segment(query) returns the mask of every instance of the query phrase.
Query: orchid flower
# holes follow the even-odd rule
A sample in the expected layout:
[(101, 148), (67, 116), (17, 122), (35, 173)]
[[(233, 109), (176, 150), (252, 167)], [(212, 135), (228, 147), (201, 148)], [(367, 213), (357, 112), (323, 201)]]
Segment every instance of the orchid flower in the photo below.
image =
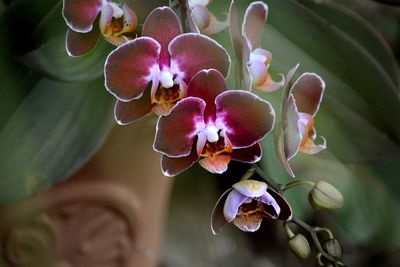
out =
[(185, 170), (198, 161), (202, 167), (213, 173), (222, 173), (226, 171), (229, 163), (232, 160), (248, 163), (254, 163), (260, 160), (262, 151), (258, 141), (264, 137), (273, 127), (275, 116), (272, 106), (268, 102), (249, 92), (241, 90), (228, 90), (223, 75), (214, 69), (199, 71), (188, 84), (187, 97), (180, 101), (172, 108), (169, 115), (160, 117), (157, 124), (156, 136), (153, 149), (163, 154), (161, 162), (163, 173), (167, 176), (174, 176)]
[(147, 18), (143, 26), (142, 37), (136, 39), (120, 46), (109, 55), (105, 64), (105, 87), (118, 99), (115, 108), (115, 116), (118, 124), (126, 124), (134, 121), (152, 112), (158, 115), (166, 114), (178, 101), (187, 95), (187, 85), (191, 78), (201, 69), (214, 68), (220, 71), (225, 76), (229, 75), (230, 59), (225, 49), (209, 37), (199, 34), (191, 33), (183, 34), (177, 15), (169, 7), (161, 7), (152, 11)]
[(268, 51), (261, 48), (260, 47), (264, 25), (266, 21), (268, 13), (268, 6), (264, 3), (260, 1), (254, 2), (251, 3), (246, 10), (241, 32), (239, 29), (239, 24), (238, 13), (234, 1), (232, 1), (230, 9), (230, 33), (232, 42), (234, 47), (240, 70), (243, 75), (244, 85), (244, 89), (251, 91), (252, 87), (264, 92), (272, 92), (282, 87), (284, 83), (284, 76), (280, 73), (281, 80), (277, 82), (272, 79), (268, 71), (272, 58), (272, 54)]
[(314, 117), (319, 109), (325, 88), (325, 84), (321, 77), (314, 73), (304, 73), (295, 81), (290, 88), (289, 82), (297, 69), (298, 65), (288, 73), (282, 100), (282, 123), (278, 140), (277, 151), (278, 156), (282, 164), (289, 175), (293, 177), (295, 176), (290, 166), (288, 161), (292, 158), (299, 152), (310, 154), (315, 154), (327, 148), (325, 138), (321, 137), (322, 143), (317, 145), (314, 142), (317, 136), (314, 126)]
[(207, 7), (213, 0), (187, 0), (187, 6), (189, 22), (192, 31), (196, 32), (200, 32), (203, 34), (210, 35), (215, 34), (223, 30), (229, 26), (229, 18), (223, 21), (219, 21), (208, 9)]
[(247, 232), (254, 232), (258, 230), (264, 218), (271, 219), (275, 219), (284, 221), (292, 219), (292, 211), (290, 206), (288, 203), (280, 194), (268, 187), (266, 183), (259, 181), (247, 179), (249, 180), (243, 180), (234, 184), (231, 189), (227, 190), (220, 198), (215, 205), (212, 215), (211, 222), (211, 228), (214, 234), (218, 233), (226, 223), (232, 223), (241, 230)]
[[(66, 48), (69, 55), (74, 56), (80, 56), (87, 53), (93, 49), (96, 44), (100, 34), (101, 33), (107, 41), (115, 45), (119, 45), (131, 39), (125, 35), (131, 33), (137, 28), (137, 15), (125, 4), (119, 4), (110, 0), (63, 0), (63, 16), (69, 28), (66, 37)], [(99, 26), (96, 25), (98, 22)]]

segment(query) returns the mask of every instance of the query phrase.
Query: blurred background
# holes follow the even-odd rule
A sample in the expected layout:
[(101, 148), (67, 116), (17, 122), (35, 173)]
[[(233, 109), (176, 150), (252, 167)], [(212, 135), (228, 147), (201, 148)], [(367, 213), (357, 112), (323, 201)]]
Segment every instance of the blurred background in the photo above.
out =
[[(103, 72), (104, 60), (113, 47), (101, 40), (92, 52), (80, 58), (70, 58), (66, 53), (64, 44), (67, 27), (61, 15), (62, 1), (50, 0), (5, 0), (0, 3), (0, 206), (0, 266), (58, 266), (141, 266), (181, 267), (246, 266), (315, 266), (314, 256), (304, 262), (299, 260), (289, 251), (286, 235), (280, 222), (264, 220), (260, 231), (249, 235), (228, 224), (218, 236), (211, 235), (210, 217), (214, 204), (222, 193), (241, 177), (248, 166), (232, 163), (225, 174), (215, 177), (197, 166), (174, 178), (164, 178), (159, 168), (159, 156), (152, 149), (156, 118), (151, 116), (129, 126), (116, 126), (113, 117), (114, 98), (105, 90)], [(349, 266), (397, 266), (400, 249), (400, 81), (399, 69), (400, 51), (400, 2), (395, 0), (265, 0), (269, 7), (269, 15), (263, 35), (263, 48), (272, 52), (272, 74), (285, 73), (296, 64), (301, 63), (297, 76), (303, 72), (316, 72), (326, 81), (326, 93), (316, 120), (317, 133), (327, 139), (328, 149), (316, 155), (298, 155), (290, 161), (298, 178), (329, 181), (344, 193), (345, 207), (331, 212), (315, 212), (307, 202), (307, 188), (293, 188), (286, 195), (296, 215), (311, 224), (329, 227), (342, 245), (343, 261)], [(292, 181), (285, 173), (276, 158), (272, 133), (263, 142), (263, 158), (260, 164), (268, 174), (280, 183)], [(154, 6), (168, 5), (168, 1), (128, 0), (142, 23)], [(207, 7), (221, 20), (227, 16), (230, 0), (215, 0)], [(212, 36), (234, 57), (228, 30)], [(271, 102), (279, 116), (281, 91), (259, 95)], [(251, 1), (237, 0), (240, 18)], [(227, 81), (234, 89), (234, 79), (232, 71)]]

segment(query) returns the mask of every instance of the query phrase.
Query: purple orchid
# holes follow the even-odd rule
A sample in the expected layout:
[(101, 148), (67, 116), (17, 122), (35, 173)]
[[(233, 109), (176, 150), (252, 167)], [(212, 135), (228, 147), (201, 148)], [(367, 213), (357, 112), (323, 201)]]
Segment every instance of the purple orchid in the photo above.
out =
[(226, 223), (232, 223), (241, 230), (247, 232), (254, 232), (258, 230), (264, 218), (281, 220), (283, 221), (290, 220), (292, 216), (292, 211), (290, 206), (286, 200), (279, 194), (275, 191), (269, 188), (266, 183), (250, 179), (248, 180), (243, 180), (234, 184), (231, 189), (227, 190), (220, 198), (217, 202), (212, 213), (211, 227), (214, 234), (218, 233)]
[(126, 124), (134, 121), (152, 112), (158, 115), (166, 114), (178, 101), (187, 95), (187, 85), (193, 76), (201, 69), (214, 68), (221, 72), (225, 77), (229, 74), (230, 59), (225, 49), (216, 42), (208, 37), (200, 34), (191, 33), (183, 34), (177, 15), (169, 7), (162, 7), (154, 10), (147, 18), (143, 27), (143, 36), (120, 46), (109, 55), (105, 64), (105, 86), (118, 100), (115, 107), (115, 116), (118, 124)]
[(154, 144), (154, 149), (163, 154), (161, 162), (163, 172), (167, 176), (174, 176), (185, 170), (198, 161), (202, 167), (213, 173), (222, 173), (226, 171), (229, 163), (232, 160), (248, 163), (254, 163), (260, 160), (262, 151), (258, 141), (264, 137), (273, 127), (275, 116), (272, 106), (268, 102), (249, 92), (241, 90), (228, 90), (223, 75), (216, 70), (203, 70), (196, 74), (190, 82), (187, 89), (187, 98), (180, 101), (172, 108), (169, 115), (160, 117), (157, 124), (156, 138)]
[(260, 48), (262, 36), (264, 29), (264, 25), (266, 21), (268, 13), (268, 6), (264, 3), (260, 1), (252, 2), (246, 10), (241, 31), (239, 29), (239, 22), (238, 13), (234, 1), (232, 1), (230, 9), (230, 32), (231, 38), (235, 51), (239, 66), (243, 75), (244, 85), (244, 89), (249, 90), (253, 87), (261, 91), (267, 92), (271, 92), (281, 88), (284, 84), (284, 76), (280, 73), (281, 79), (278, 83), (272, 79), (268, 71), (272, 58), (272, 54), (268, 51)]
[(314, 126), (314, 117), (318, 111), (321, 103), (325, 87), (325, 84), (321, 77), (314, 73), (303, 73), (294, 83), (290, 88), (289, 82), (297, 69), (298, 65), (288, 73), (282, 100), (282, 123), (278, 140), (277, 151), (278, 156), (282, 164), (289, 175), (293, 177), (295, 176), (290, 166), (288, 161), (292, 158), (299, 152), (310, 154), (315, 154), (327, 148), (325, 138), (321, 137), (322, 143), (318, 145), (314, 143), (317, 136)]
[(193, 32), (200, 32), (203, 34), (210, 35), (215, 34), (225, 29), (229, 26), (229, 18), (223, 21), (219, 21), (208, 9), (207, 7), (213, 0), (187, 0), (187, 6), (189, 22), (190, 27)]
[[(110, 0), (63, 0), (63, 16), (69, 28), (66, 37), (66, 48), (69, 55), (74, 56), (80, 56), (87, 53), (93, 49), (96, 44), (100, 34), (101, 33), (107, 41), (115, 45), (119, 45), (131, 39), (126, 34), (131, 33), (137, 28), (137, 15), (125, 4), (119, 4)], [(99, 26), (96, 25), (98, 22)]]

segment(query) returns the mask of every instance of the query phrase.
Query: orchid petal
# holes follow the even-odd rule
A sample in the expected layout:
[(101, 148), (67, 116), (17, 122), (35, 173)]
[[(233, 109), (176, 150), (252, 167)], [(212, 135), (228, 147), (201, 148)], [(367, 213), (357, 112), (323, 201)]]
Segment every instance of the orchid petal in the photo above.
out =
[(158, 69), (158, 59), (160, 51), (160, 46), (154, 39), (147, 37), (141, 37), (122, 45), (110, 53), (105, 64), (105, 86), (114, 96), (123, 101), (128, 101), (140, 97), (150, 81), (158, 74), (153, 74), (152, 72), (154, 68)]
[(227, 222), (230, 222), (234, 220), (237, 215), (239, 208), (248, 198), (248, 197), (235, 190), (232, 190), (228, 195), (224, 204), (223, 213), (225, 218)]
[(113, 9), (111, 5), (107, 4), (106, 4), (102, 7), (99, 22), (99, 27), (103, 35), (107, 35), (106, 32), (106, 31), (112, 20), (113, 16)]
[(314, 73), (303, 73), (296, 81), (293, 85), (291, 91), (294, 96), (296, 103), (297, 108), (299, 112), (307, 113), (314, 116), (318, 110), (322, 99), (325, 87), (325, 83), (320, 76)]
[(241, 65), (242, 57), (242, 48), (244, 41), (244, 39), (240, 31), (239, 24), (238, 14), (235, 2), (233, 1), (232, 0), (230, 7), (229, 13), (230, 21), (230, 33), (231, 41), (233, 45), (236, 55), (237, 59), (241, 62), (239, 62)]
[(289, 204), (283, 196), (278, 193), (274, 190), (270, 188), (268, 188), (267, 191), (278, 204), (280, 208), (280, 212), (277, 218), (277, 219), (282, 220), (284, 221), (289, 220), (292, 218), (292, 210)]
[(85, 54), (89, 52), (95, 47), (97, 42), (99, 38), (99, 32), (98, 28), (96, 28), (91, 31), (87, 33), (79, 33), (74, 31), (70, 29), (67, 30), (66, 39), (66, 48), (68, 55), (73, 56), (80, 56)]
[(297, 109), (295, 100), (293, 96), (294, 95), (290, 95), (287, 104), (286, 109), (283, 111), (282, 118), (283, 119), (282, 124), (284, 137), (285, 151), (285, 155), (288, 161), (297, 154), (301, 142), (302, 136), (302, 132), (298, 123), (300, 118), (300, 115)]
[(256, 200), (258, 200), (267, 205), (269, 206), (265, 207), (265, 211), (269, 218), (275, 219), (279, 216), (281, 209), (279, 206), (279, 204), (277, 202), (270, 193), (266, 192), (263, 192), (265, 193)]
[(160, 62), (161, 67), (165, 65), (169, 66), (170, 59), (168, 51), (168, 45), (174, 38), (182, 33), (181, 25), (178, 17), (173, 10), (168, 7), (160, 7), (153, 10), (148, 16), (143, 26), (142, 35), (145, 36), (151, 37), (157, 41), (161, 45)]
[(252, 2), (246, 10), (242, 27), (242, 33), (245, 38), (250, 45), (250, 50), (254, 50), (256, 48), (260, 46), (262, 34), (267, 17), (268, 13), (268, 6), (264, 3), (260, 1)]
[(282, 104), (283, 102), (283, 106), (287, 100), (288, 96), (289, 96), (291, 87), (292, 79), (300, 64), (298, 63), (291, 69), (290, 69), (285, 78), (284, 90), (282, 100), (283, 98)]
[(248, 179), (246, 180), (242, 180), (232, 185), (232, 187), (243, 195), (250, 198), (261, 197), (266, 191), (268, 187), (266, 183), (255, 180)]
[(229, 18), (227, 18), (223, 21), (219, 21), (206, 7), (200, 5), (196, 5), (191, 11), (190, 14), (193, 19), (193, 20), (198, 28), (202, 34), (211, 35), (215, 34), (223, 30), (229, 26)]
[(214, 69), (210, 69), (208, 70), (203, 70), (199, 72), (193, 77), (188, 86), (187, 95), (188, 96), (198, 97), (204, 100), (206, 104), (205, 114), (204, 112), (205, 122), (207, 122), (211, 119), (214, 122), (216, 113), (215, 106), (215, 98), (222, 92), (227, 90), (226, 83), (224, 78), (221, 73)]
[(176, 158), (171, 158), (165, 155), (162, 156), (161, 161), (161, 165), (163, 173), (165, 176), (172, 177), (177, 175), (186, 170), (190, 167), (198, 160), (198, 157), (196, 152), (193, 148), (192, 153), (191, 152), (188, 156)]
[(318, 153), (323, 150), (327, 148), (326, 144), (326, 140), (325, 138), (321, 136), (320, 138), (322, 139), (322, 144), (317, 145), (313, 142), (309, 140), (303, 145), (300, 147), (299, 151), (303, 153), (310, 154), (314, 154)]
[(151, 101), (149, 92), (145, 92), (141, 98), (132, 100), (128, 102), (125, 102), (117, 100), (114, 110), (115, 120), (116, 118), (117, 123), (121, 125), (125, 125), (133, 122), (142, 118), (150, 113), (152, 109)]
[(217, 201), (213, 209), (211, 217), (211, 229), (214, 235), (218, 234), (227, 221), (226, 220), (224, 216), (224, 211), (223, 213), (225, 203), (227, 196), (227, 194), (233, 189), (227, 189), (229, 190), (225, 191)]
[(178, 157), (187, 156), (191, 153), (193, 144), (198, 133), (198, 129), (199, 125), (204, 125), (203, 115), (206, 104), (202, 99), (194, 97), (188, 97), (178, 102), (171, 110), (167, 116), (161, 116), (158, 121), (157, 126), (155, 141), (153, 146), (155, 150), (164, 154), (170, 157)]
[(224, 155), (220, 154), (222, 155), (218, 155), (213, 158), (208, 157), (200, 159), (198, 163), (202, 167), (212, 173), (217, 174), (221, 174), (225, 172), (228, 168), (228, 165), (231, 159), (230, 155)]
[(187, 33), (178, 36), (173, 40), (171, 42), (168, 49), (171, 56), (171, 69), (179, 70), (178, 72), (182, 73), (183, 79), (188, 82), (196, 73), (203, 69), (213, 68), (221, 72), (224, 77), (228, 76), (230, 64), (230, 57), (224, 48), (214, 40), (204, 35), (193, 33)]
[(274, 81), (268, 73), (268, 77), (264, 84), (263, 84), (259, 86), (253, 86), (260, 91), (265, 92), (272, 92), (277, 90), (283, 87), (285, 83), (285, 79), (283, 75), (281, 74), (279, 74), (281, 77), (280, 81)]
[(233, 224), (241, 230), (245, 232), (253, 232), (257, 231), (260, 227), (263, 220), (263, 216), (256, 214), (251, 214), (247, 216), (239, 216), (235, 218), (232, 222)]
[(103, 5), (103, 0), (63, 0), (63, 8), (62, 13), (65, 20), (67, 24), (72, 30), (76, 32), (85, 33), (90, 32), (93, 28), (93, 24), (101, 10)]
[(241, 63), (242, 61), (242, 65), (243, 83), (244, 81), (243, 89), (249, 91), (251, 91), (253, 83), (253, 78), (251, 74), (251, 71), (248, 64), (250, 60), (251, 51), (248, 43), (246, 42), (244, 42), (242, 48), (242, 58)]
[(254, 145), (257, 141), (261, 139), (273, 128), (275, 117), (275, 113), (270, 103), (251, 93), (246, 91), (236, 91), (226, 91), (217, 96), (215, 103), (217, 108), (217, 121), (221, 121), (226, 128), (226, 133), (234, 148), (242, 148)]
[(285, 170), (291, 177), (295, 177), (295, 175), (290, 166), (287, 158), (285, 154), (285, 150), (284, 146), (285, 146), (284, 142), (284, 138), (282, 128), (278, 129), (278, 133), (276, 137), (276, 144), (275, 149), (276, 147), (276, 153), (278, 158)]
[(238, 149), (234, 149), (230, 155), (232, 159), (233, 160), (245, 163), (250, 163), (250, 164), (258, 162), (261, 159), (262, 151), (261, 147), (259, 143), (257, 143), (252, 146), (244, 148)]

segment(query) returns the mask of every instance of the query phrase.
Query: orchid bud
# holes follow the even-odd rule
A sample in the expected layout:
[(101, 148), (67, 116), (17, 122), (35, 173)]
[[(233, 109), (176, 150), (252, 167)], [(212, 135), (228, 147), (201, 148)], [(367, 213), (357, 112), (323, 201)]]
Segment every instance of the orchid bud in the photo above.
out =
[(289, 239), (288, 243), (291, 250), (295, 255), (301, 259), (307, 259), (310, 255), (311, 251), (309, 243), (305, 237), (301, 234), (296, 234), (295, 236)]
[(315, 209), (320, 210), (324, 210), (335, 209), (339, 208), (343, 206), (343, 195), (332, 185), (324, 181), (318, 181), (310, 192), (309, 195), (309, 202)]
[(340, 258), (342, 253), (340, 244), (339, 243), (336, 239), (330, 239), (326, 241), (323, 244), (324, 249), (325, 249), (328, 254), (335, 258)]

